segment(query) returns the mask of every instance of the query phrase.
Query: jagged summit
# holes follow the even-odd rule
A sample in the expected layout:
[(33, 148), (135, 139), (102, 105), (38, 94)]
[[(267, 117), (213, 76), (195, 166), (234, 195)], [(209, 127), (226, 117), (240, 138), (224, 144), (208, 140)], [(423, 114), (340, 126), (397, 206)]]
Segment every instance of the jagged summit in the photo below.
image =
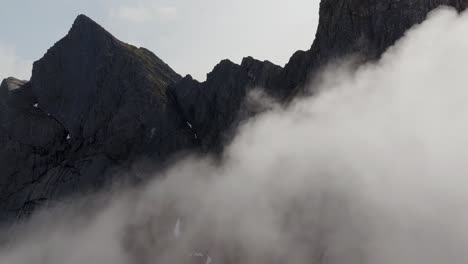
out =
[(38, 61), (34, 63), (31, 83), (40, 103), (50, 113), (60, 120), (69, 131), (75, 135), (86, 138), (95, 134), (118, 108), (117, 99), (127, 94), (134, 93), (149, 93), (153, 96), (164, 96), (164, 90), (167, 85), (178, 80), (180, 76), (155, 55), (148, 50), (134, 47), (118, 40), (96, 23), (83, 15), (79, 15), (67, 36), (58, 42)]
[(81, 33), (84, 34), (89, 33), (87, 34), (99, 33), (107, 35), (112, 36), (111, 34), (96, 22), (87, 16), (83, 14), (79, 14), (76, 18), (73, 23), (71, 29), (69, 30), (69, 34), (77, 34)]
[(72, 28), (76, 26), (84, 25), (88, 24), (100, 27), (96, 22), (87, 16), (83, 14), (79, 14), (75, 19), (73, 23), (73, 24)]

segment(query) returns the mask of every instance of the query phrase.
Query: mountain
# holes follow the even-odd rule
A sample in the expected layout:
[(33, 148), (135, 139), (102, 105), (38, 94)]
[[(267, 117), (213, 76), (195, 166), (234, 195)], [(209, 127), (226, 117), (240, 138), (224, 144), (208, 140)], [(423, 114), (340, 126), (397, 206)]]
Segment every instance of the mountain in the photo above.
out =
[(89, 18), (79, 15), (66, 36), (49, 49), (43, 58), (34, 63), (32, 77), (28, 83), (11, 78), (4, 80), (1, 86), (0, 168), (2, 172), (0, 195), (0, 219), (5, 220), (29, 214), (36, 206), (76, 193), (101, 188), (110, 180), (114, 171), (125, 171), (136, 159), (145, 158), (161, 162), (171, 154), (194, 147), (196, 142), (186, 120), (181, 119), (177, 105), (167, 91), (167, 86), (178, 81), (182, 78), (155, 55), (146, 49), (133, 47), (118, 40)]
[(361, 62), (378, 59), (385, 51), (389, 47), (402, 37), (406, 31), (414, 25), (423, 22), (430, 11), (442, 5), (451, 6), (462, 12), (468, 5), (468, 0), (439, 0), (435, 1), (419, 0), (381, 0), (377, 1), (367, 0), (322, 0), (320, 6), (320, 18), (315, 40), (310, 50), (306, 51), (297, 51), (283, 68), (266, 61), (262, 62), (249, 57), (245, 58), (240, 66), (228, 61), (221, 62), (208, 76), (207, 81), (200, 83), (187, 76), (169, 89), (181, 103), (181, 107), (186, 118), (193, 121), (195, 125), (200, 131), (202, 140), (207, 149), (216, 149), (229, 139), (222, 138), (227, 128), (231, 128), (239, 121), (238, 110), (250, 88), (263, 87), (267, 93), (284, 102), (304, 92), (304, 85), (315, 77), (322, 67), (349, 54), (359, 58)]
[[(36, 208), (69, 196), (99, 190), (114, 181), (143, 180), (134, 164), (143, 160), (153, 168), (163, 166), (179, 154), (185, 152), (219, 153), (232, 136), (238, 123), (256, 112), (243, 109), (246, 96), (254, 87), (263, 87), (264, 91), (282, 102), (287, 102), (295, 96), (304, 92), (304, 85), (327, 63), (351, 54), (358, 56), (361, 62), (378, 59), (384, 51), (402, 37), (408, 28), (423, 21), (431, 10), (441, 5), (449, 5), (460, 11), (466, 8), (467, 0), (322, 0), (320, 7), (320, 20), (315, 40), (310, 50), (296, 52), (284, 68), (267, 61), (259, 61), (247, 56), (239, 66), (227, 60), (220, 62), (208, 76), (206, 82), (199, 82), (188, 76), (182, 78), (152, 52), (123, 43), (86, 16), (78, 16), (68, 34), (47, 51), (43, 58), (34, 63), (31, 81), (23, 81), (12, 78), (5, 79), (0, 86), (0, 214), (0, 223), (30, 215)], [(116, 171), (132, 175), (131, 179), (118, 178)]]

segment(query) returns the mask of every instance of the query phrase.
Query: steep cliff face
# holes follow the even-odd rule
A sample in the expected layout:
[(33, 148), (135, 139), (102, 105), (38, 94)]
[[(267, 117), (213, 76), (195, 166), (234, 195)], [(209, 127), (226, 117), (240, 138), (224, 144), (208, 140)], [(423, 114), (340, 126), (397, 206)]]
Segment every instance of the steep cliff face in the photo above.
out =
[(350, 54), (358, 54), (363, 61), (376, 59), (412, 26), (423, 21), (431, 10), (441, 5), (449, 5), (461, 11), (467, 6), (466, 0), (323, 0), (320, 7), (320, 21), (315, 40), (310, 50), (296, 52), (284, 69), (267, 61), (263, 62), (247, 57), (239, 66), (227, 60), (217, 65), (204, 82), (200, 83), (189, 76), (182, 78), (155, 55), (146, 49), (133, 47), (118, 40), (92, 20), (82, 15), (77, 18), (68, 34), (48, 51), (45, 56), (34, 64), (32, 78), (29, 82), (8, 78), (2, 82), (0, 93), (0, 222), (27, 215), (37, 207), (66, 196), (102, 187), (113, 178), (113, 171), (128, 169), (132, 162), (144, 158), (153, 163), (162, 163), (177, 152), (193, 149), (203, 152), (219, 152), (230, 137), (238, 122), (252, 113), (243, 109), (246, 96), (253, 88), (260, 87), (276, 98), (286, 101), (303, 90), (303, 85), (326, 63)]
[(103, 153), (111, 159), (120, 160), (127, 159), (130, 154), (148, 151), (150, 155), (160, 150), (166, 154), (185, 142), (179, 142), (183, 137), (178, 123), (176, 111), (166, 92), (166, 87), (180, 79), (178, 74), (148, 50), (135, 48), (119, 41), (93, 21), (84, 16), (79, 16), (67, 36), (51, 48), (43, 58), (34, 64), (31, 85), (41, 109), (53, 116), (63, 125), (70, 134), (71, 142), (77, 142), (89, 152), (88, 146), (99, 145), (95, 152)]
[(31, 195), (37, 184), (50, 170), (61, 162), (61, 156), (66, 147), (64, 143), (66, 135), (65, 129), (52, 117), (48, 115), (37, 107), (36, 100), (30, 84), (9, 77), (0, 85), (0, 169), (1, 173), (0, 182), (0, 222), (10, 219), (15, 216), (21, 216), (24, 211), (41, 202), (41, 197), (35, 197)]
[(229, 140), (233, 131), (237, 125), (239, 121), (246, 117), (239, 116), (239, 111), (249, 90), (256, 87), (267, 87), (270, 75), (281, 72), (281, 68), (269, 62), (260, 62), (250, 57), (244, 59), (241, 65), (234, 64), (233, 62), (226, 60), (220, 62), (208, 76), (206, 81), (202, 83), (195, 80), (190, 76), (185, 77), (179, 82), (169, 87), (169, 89), (180, 106), (181, 112), (185, 119), (189, 121), (195, 136), (201, 147), (203, 152), (219, 152), (222, 148)]
[(320, 5), (320, 18), (315, 40), (310, 50), (296, 52), (285, 67), (275, 89), (284, 89), (289, 97), (300, 91), (302, 87), (310, 78), (314, 78), (317, 71), (329, 62), (352, 54), (360, 57), (362, 61), (378, 59), (386, 49), (393, 45), (411, 27), (424, 21), (429, 12), (440, 6), (449, 6), (461, 11), (465, 9), (468, 4), (467, 0), (346, 0), (323, 0)]
[(67, 36), (58, 42), (34, 65), (31, 81), (26, 83), (12, 78), (4, 80), (1, 89), (0, 171), (2, 171), (0, 195), (0, 220), (28, 214), (37, 206), (70, 194), (91, 190), (101, 187), (111, 179), (112, 169), (124, 170), (134, 160), (144, 157), (155, 162), (162, 162), (176, 152), (192, 148), (194, 144), (193, 136), (185, 120), (182, 120), (175, 103), (168, 95), (166, 87), (180, 80), (180, 76), (150, 51), (134, 47), (119, 41), (92, 20), (84, 16), (78, 16)]

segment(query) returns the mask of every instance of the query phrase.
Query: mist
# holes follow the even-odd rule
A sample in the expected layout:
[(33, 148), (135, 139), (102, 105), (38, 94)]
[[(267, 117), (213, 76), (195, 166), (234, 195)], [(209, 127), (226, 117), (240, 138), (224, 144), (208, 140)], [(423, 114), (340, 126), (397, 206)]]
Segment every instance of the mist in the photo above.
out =
[(468, 14), (458, 15), (454, 10), (443, 8), (431, 13), (428, 20), (409, 31), (406, 36), (386, 52), (380, 61), (353, 68), (345, 61), (328, 66), (319, 79), (310, 83), (314, 91), (319, 87), (319, 95), (298, 99), (287, 108), (268, 102), (270, 110), (250, 120), (241, 126), (233, 142), (227, 148), (220, 163), (205, 157), (191, 157), (179, 162), (143, 187), (106, 193), (65, 203), (37, 214), (30, 220), (7, 232), (14, 239), (0, 249), (0, 264), (79, 264), (83, 263), (118, 264), (143, 263), (292, 263), (321, 263), (342, 264), (365, 263), (410, 263), (415, 264), (466, 263), (468, 259), (468, 176), (468, 103), (468, 51)]

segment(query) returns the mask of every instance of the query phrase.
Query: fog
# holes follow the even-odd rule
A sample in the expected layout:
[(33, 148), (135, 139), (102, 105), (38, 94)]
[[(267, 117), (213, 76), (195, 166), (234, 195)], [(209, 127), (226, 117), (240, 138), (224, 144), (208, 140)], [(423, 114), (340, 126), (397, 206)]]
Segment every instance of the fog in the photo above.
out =
[(220, 162), (204, 157), (193, 157), (179, 162), (144, 187), (102, 194), (39, 213), (29, 222), (7, 232), (16, 239), (0, 250), (0, 263), (11, 264), (38, 263), (43, 264), (67, 264), (98, 263), (102, 264), (163, 263), (327, 263), (336, 264), (371, 263), (406, 263), (417, 264), (466, 263), (468, 259), (468, 162), (468, 87), (467, 83), (468, 55), (468, 15), (458, 15), (451, 9), (441, 9), (432, 13), (428, 21), (413, 29), (383, 56), (382, 61), (351, 69), (346, 62), (330, 65), (311, 86), (321, 91), (317, 96), (299, 99), (287, 108), (273, 105), (269, 111), (243, 124)]

